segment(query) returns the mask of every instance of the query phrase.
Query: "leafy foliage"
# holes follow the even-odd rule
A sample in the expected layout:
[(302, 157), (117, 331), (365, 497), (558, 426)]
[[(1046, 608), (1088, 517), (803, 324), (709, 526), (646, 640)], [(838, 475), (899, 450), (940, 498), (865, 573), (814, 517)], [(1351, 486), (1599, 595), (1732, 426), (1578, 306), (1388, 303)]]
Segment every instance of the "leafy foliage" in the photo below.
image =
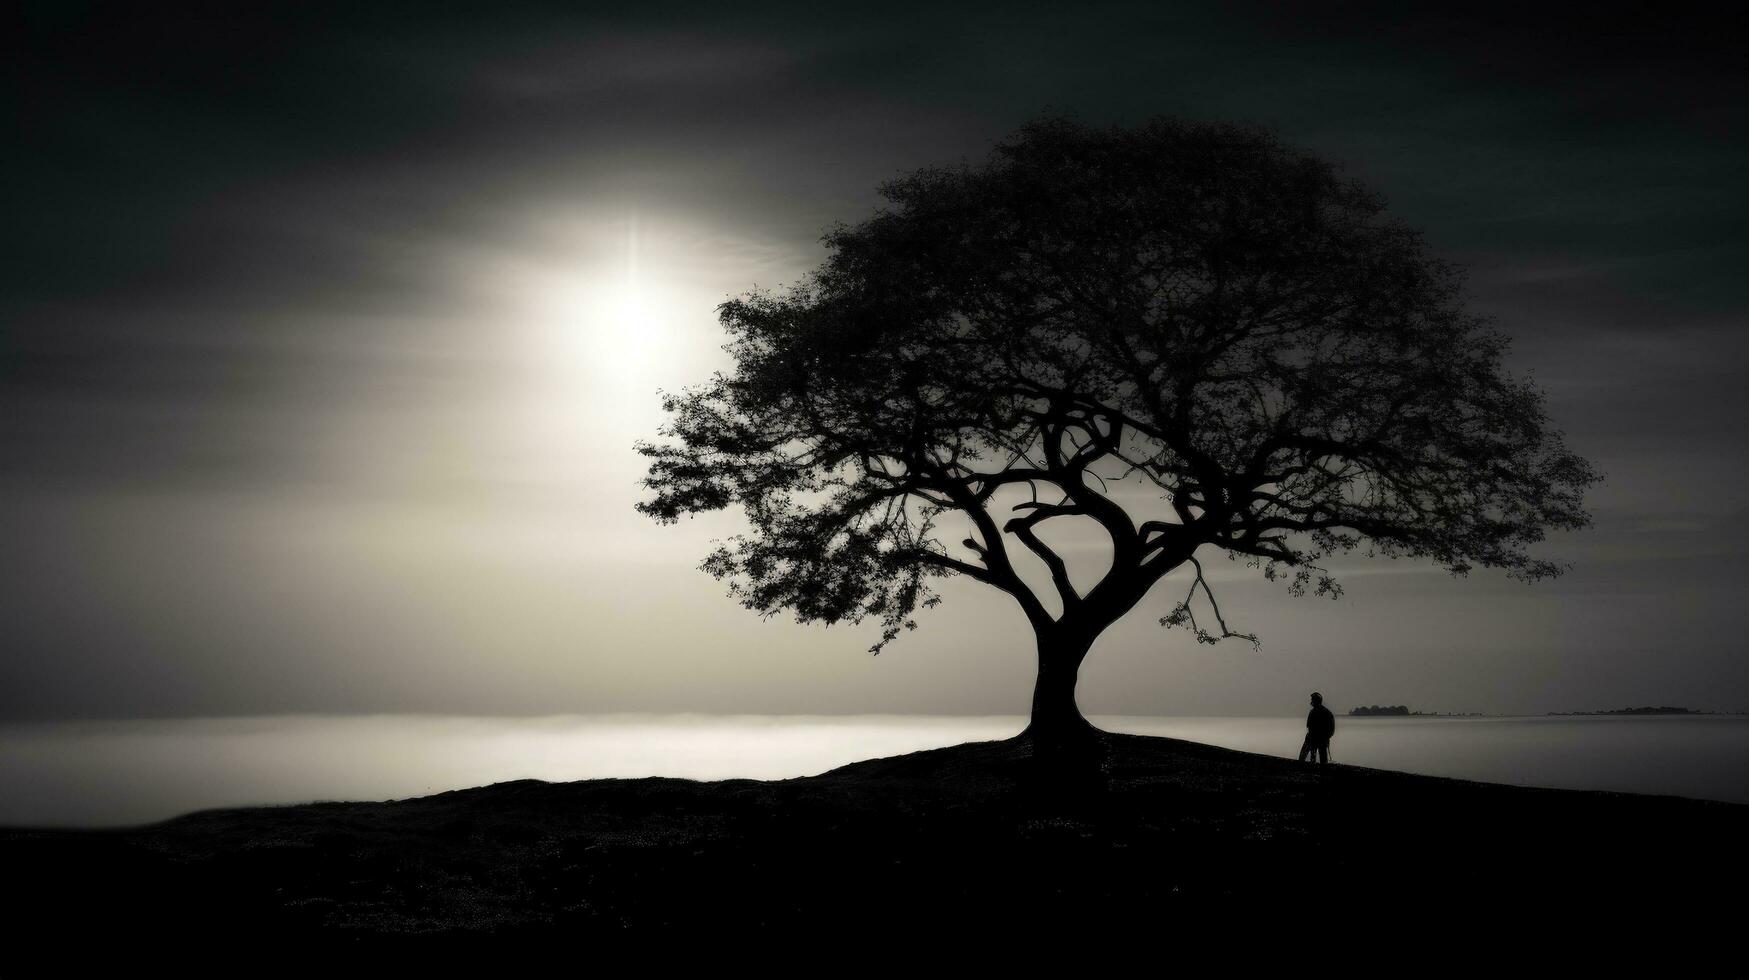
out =
[[(936, 576), (962, 574), (1013, 594), (1036, 629), (1094, 635), (1133, 607), (1165, 573), (1190, 562), (1198, 573), (1189, 595), (1162, 623), (1189, 626), (1205, 641), (1233, 635), (1215, 607), (1218, 635), (1198, 627), (1189, 605), (1203, 581), (1198, 548), (1222, 548), (1299, 591), (1337, 592), (1319, 561), (1339, 551), (1429, 559), (1459, 575), (1480, 564), (1532, 580), (1561, 570), (1527, 551), (1550, 529), (1585, 526), (1582, 492), (1598, 477), (1548, 426), (1541, 392), (1503, 369), (1506, 338), (1463, 308), (1460, 271), (1433, 256), (1417, 232), (1387, 217), (1377, 195), (1258, 129), (1161, 119), (1135, 129), (1096, 129), (1045, 118), (1000, 145), (985, 166), (919, 170), (882, 188), (889, 205), (864, 222), (829, 232), (827, 262), (787, 292), (756, 292), (721, 305), (734, 371), (665, 401), (671, 417), (660, 442), (639, 444), (651, 463), (642, 511), (660, 520), (736, 506), (746, 511), (752, 530), (722, 545), (704, 564), (753, 609), (827, 623), (879, 618), (883, 645), (912, 623)], [(1111, 537), (1111, 569), (1083, 595), (1070, 580), (1064, 561), (1035, 533), (1042, 521), (1071, 516), (1094, 520)], [(1011, 559), (1010, 540), (1030, 549), (1051, 572), (1058, 614), (1022, 580)], [(1119, 481), (1151, 487), (1173, 516), (1139, 522), (1111, 493)], [(1032, 497), (1000, 526), (989, 510), (999, 489), (1025, 485)], [(950, 512), (974, 529), (958, 548), (937, 538)]]

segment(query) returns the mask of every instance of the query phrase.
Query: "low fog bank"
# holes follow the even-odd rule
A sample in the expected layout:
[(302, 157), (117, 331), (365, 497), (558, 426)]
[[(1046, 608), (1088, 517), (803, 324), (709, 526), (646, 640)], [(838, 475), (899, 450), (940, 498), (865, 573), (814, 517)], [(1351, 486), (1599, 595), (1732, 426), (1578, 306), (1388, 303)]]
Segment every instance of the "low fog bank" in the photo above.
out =
[[(396, 799), (524, 778), (552, 781), (660, 776), (707, 780), (735, 778), (778, 779), (816, 774), (851, 762), (961, 743), (1008, 738), (1025, 728), (1019, 716), (778, 716), (612, 715), (523, 718), (375, 715), (40, 723), (0, 726), (0, 825), (116, 826), (153, 821), (205, 808), (334, 800)], [(1504, 783), (1664, 794), (1749, 802), (1749, 716), (1682, 717), (1339, 718), (1332, 758), (1339, 763)], [(1304, 729), (1301, 717), (1251, 718), (1096, 716), (1106, 730), (1178, 738), (1269, 755), (1293, 757)]]

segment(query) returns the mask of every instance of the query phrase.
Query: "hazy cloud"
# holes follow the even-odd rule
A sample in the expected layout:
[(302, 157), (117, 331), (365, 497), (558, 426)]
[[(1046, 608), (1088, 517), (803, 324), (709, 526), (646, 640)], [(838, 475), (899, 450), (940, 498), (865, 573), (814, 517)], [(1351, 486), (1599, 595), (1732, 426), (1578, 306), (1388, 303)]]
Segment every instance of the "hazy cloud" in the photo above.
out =
[(816, 4), (649, 6), (608, 14), (571, 4), (499, 4), (484, 12), (423, 5), (26, 5), (9, 45), (6, 105), (24, 151), (8, 156), (0, 285), (0, 642), (0, 715), (22, 717), (295, 711), (1016, 711), (1029, 685), (1030, 642), (1001, 598), (958, 587), (921, 632), (872, 661), (863, 636), (757, 620), (692, 566), (732, 521), (656, 529), (631, 513), (640, 463), (629, 445), (660, 422), (653, 391), (698, 382), (721, 363), (712, 306), (732, 292), (794, 280), (818, 259), (821, 230), (868, 213), (879, 181), (920, 165), (976, 158), (1020, 121), (1048, 107), (1119, 123), (1162, 112), (1263, 122), (1374, 184), (1440, 248), (1471, 267), (1475, 304), (1515, 337), (1515, 365), (1536, 372), (1573, 444), (1605, 468), (1595, 529), (1550, 544), (1579, 563), (1571, 578), (1534, 587), (1357, 565), (1342, 603), (1295, 602), (1232, 568), (1223, 602), (1267, 639), (1262, 651), (1199, 648), (1140, 613), (1102, 642), (1083, 693), (1089, 711), (1205, 713), (1276, 711), (1312, 686), (1436, 710), (1601, 707), (1631, 700), (1745, 708), (1749, 688), (1731, 609), (1744, 584), (1745, 388), (1746, 78), (1733, 36), (1703, 14), (1608, 3), (1573, 12), (1516, 4), (1321, 6), (1260, 2), (1240, 5), (892, 6), (823, 14)]

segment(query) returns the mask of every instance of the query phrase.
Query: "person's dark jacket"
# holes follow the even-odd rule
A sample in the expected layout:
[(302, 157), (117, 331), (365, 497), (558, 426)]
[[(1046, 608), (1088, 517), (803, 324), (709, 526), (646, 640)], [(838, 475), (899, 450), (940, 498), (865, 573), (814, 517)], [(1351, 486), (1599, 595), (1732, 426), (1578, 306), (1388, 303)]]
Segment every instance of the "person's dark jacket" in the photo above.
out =
[(1334, 733), (1335, 721), (1333, 713), (1324, 705), (1320, 704), (1313, 707), (1309, 712), (1306, 723), (1308, 734), (1308, 738), (1317, 743), (1328, 742)]

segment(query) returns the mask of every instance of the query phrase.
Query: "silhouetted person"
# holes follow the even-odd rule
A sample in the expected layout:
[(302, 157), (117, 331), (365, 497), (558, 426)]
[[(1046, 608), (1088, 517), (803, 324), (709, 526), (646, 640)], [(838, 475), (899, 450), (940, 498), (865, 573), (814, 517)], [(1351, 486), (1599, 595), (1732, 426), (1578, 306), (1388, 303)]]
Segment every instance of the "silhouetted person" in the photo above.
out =
[(1329, 750), (1329, 743), (1335, 728), (1335, 721), (1332, 712), (1323, 706), (1321, 693), (1313, 692), (1310, 696), (1311, 707), (1306, 720), (1307, 733), (1299, 754), (1299, 759), (1304, 762), (1316, 754), (1319, 764), (1328, 764)]

